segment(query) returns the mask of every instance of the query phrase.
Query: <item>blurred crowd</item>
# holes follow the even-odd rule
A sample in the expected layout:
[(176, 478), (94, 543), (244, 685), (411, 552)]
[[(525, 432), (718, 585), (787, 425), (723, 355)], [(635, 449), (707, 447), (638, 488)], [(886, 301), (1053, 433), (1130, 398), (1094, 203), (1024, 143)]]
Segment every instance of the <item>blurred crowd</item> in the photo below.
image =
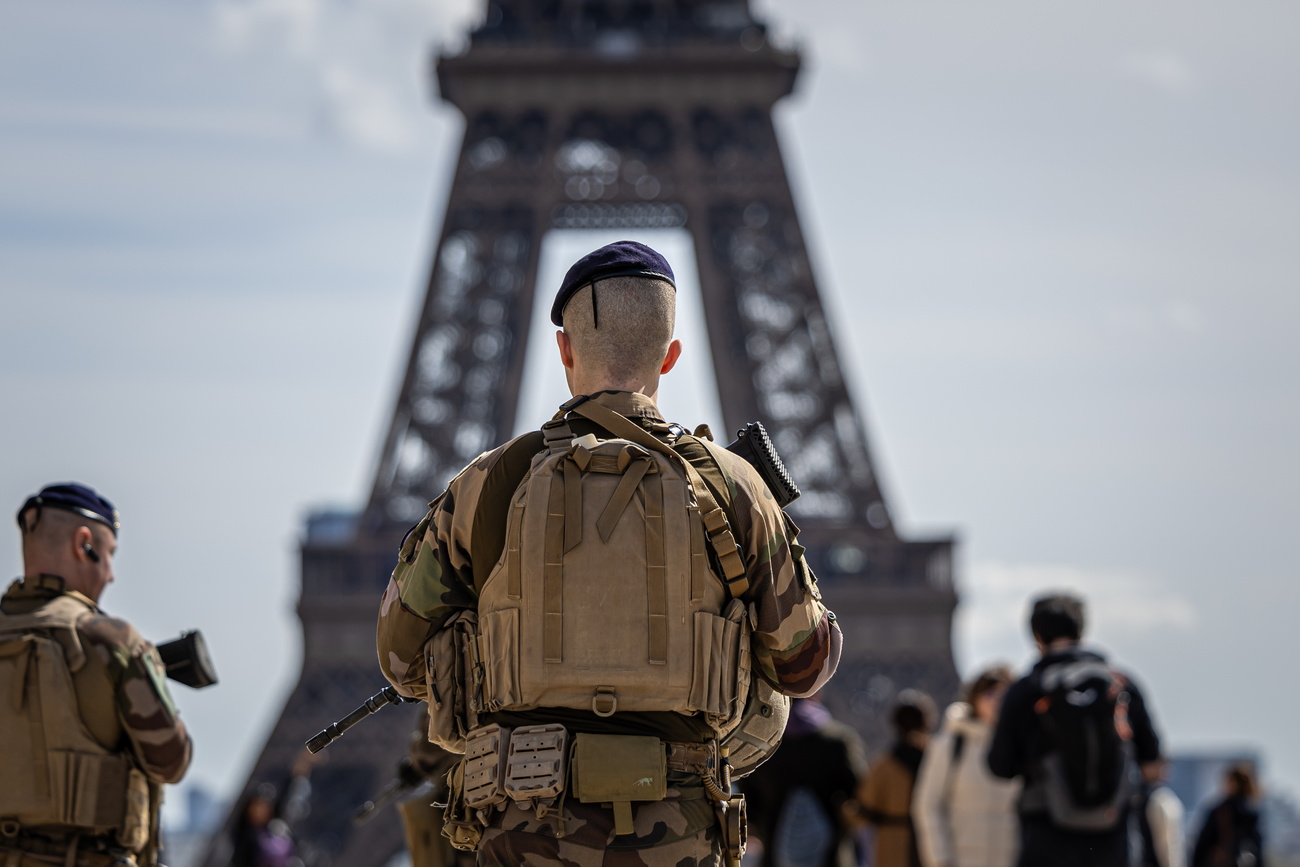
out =
[(750, 805), (750, 851), (745, 863), (767, 867), (1189, 867), (1262, 867), (1264, 861), (1255, 772), (1249, 764), (1234, 765), (1224, 774), (1222, 796), (1206, 813), (1194, 838), (1184, 837), (1184, 807), (1166, 783), (1167, 764), (1149, 703), (1132, 675), (1084, 644), (1085, 608), (1081, 598), (1061, 594), (1035, 599), (1029, 625), (1040, 658), (1019, 678), (1005, 664), (982, 668), (940, 716), (931, 697), (910, 688), (898, 693), (891, 712), (893, 743), (869, 760), (857, 732), (835, 720), (816, 697), (795, 701), (783, 743), (769, 762), (741, 783)]

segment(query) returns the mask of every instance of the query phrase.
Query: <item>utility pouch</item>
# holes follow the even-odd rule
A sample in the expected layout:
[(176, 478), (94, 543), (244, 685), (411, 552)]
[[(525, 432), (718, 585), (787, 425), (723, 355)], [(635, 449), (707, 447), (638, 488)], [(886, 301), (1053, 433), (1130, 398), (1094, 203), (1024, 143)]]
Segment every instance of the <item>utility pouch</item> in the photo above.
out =
[(464, 760), (454, 764), (445, 777), (448, 785), (447, 804), (444, 814), (443, 836), (447, 837), (453, 848), (462, 851), (476, 851), (481, 838), (483, 827), (466, 803), (464, 795)]
[(465, 739), (464, 778), (464, 796), (466, 807), (477, 811), (506, 801), (506, 792), (504, 787), (506, 751), (506, 744), (510, 736), (510, 731), (494, 723), (472, 730)]
[(666, 798), (666, 749), (662, 741), (652, 736), (603, 735), (579, 733), (575, 737), (572, 780), (574, 793), (582, 803), (611, 803), (614, 811), (616, 835), (633, 834), (632, 801), (657, 801)]
[(546, 800), (556, 798), (564, 789), (567, 766), (568, 732), (561, 724), (548, 724), (516, 728), (509, 736), (509, 749), (505, 771), (504, 788), (508, 797), (517, 802)]
[(478, 722), (472, 703), (472, 691), (475, 685), (476, 655), (470, 652), (475, 643), (478, 621), (476, 613), (467, 609), (454, 615), (425, 645), (429, 722), (428, 740), (452, 753), (464, 753), (466, 733)]
[(116, 835), (118, 843), (132, 852), (137, 852), (144, 848), (148, 840), (152, 822), (149, 785), (147, 778), (137, 769), (129, 767), (126, 777), (126, 786), (125, 809), (122, 824)]
[(727, 867), (739, 867), (745, 852), (747, 837), (747, 818), (745, 796), (735, 795), (719, 805), (719, 816), (721, 828), (721, 840)]

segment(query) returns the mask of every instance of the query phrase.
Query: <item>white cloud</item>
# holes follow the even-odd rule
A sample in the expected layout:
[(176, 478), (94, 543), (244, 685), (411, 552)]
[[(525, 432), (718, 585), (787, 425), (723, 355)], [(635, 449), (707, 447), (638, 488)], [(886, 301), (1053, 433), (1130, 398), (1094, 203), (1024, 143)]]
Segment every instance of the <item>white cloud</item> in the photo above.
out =
[(1188, 597), (1170, 588), (1155, 576), (1128, 570), (1098, 570), (1064, 564), (985, 562), (974, 563), (969, 577), (959, 589), (962, 599), (957, 631), (966, 664), (981, 664), (991, 659), (1021, 658), (1029, 648), (1027, 620), (1029, 601), (1036, 596), (1055, 591), (1070, 591), (1082, 596), (1088, 605), (1089, 636), (1118, 637), (1193, 632), (1199, 623), (1198, 613)]
[(262, 43), (280, 46), (299, 56), (309, 56), (316, 46), (322, 3), (318, 0), (221, 0), (215, 8), (219, 43), (232, 50), (245, 50)]
[(1194, 73), (1185, 59), (1171, 52), (1163, 51), (1152, 51), (1133, 54), (1123, 59), (1120, 65), (1122, 71), (1160, 89), (1180, 93), (1188, 91), (1194, 87), (1196, 80)]
[(405, 106), (399, 94), (382, 81), (366, 77), (356, 70), (343, 66), (335, 66), (323, 70), (322, 85), (330, 124), (353, 142), (376, 149), (398, 151), (405, 150), (414, 142), (414, 132)]
[(235, 54), (259, 53), (278, 57), (304, 68), (315, 83), (313, 115), (323, 120), (326, 129), (359, 146), (382, 151), (411, 150), (417, 139), (417, 123), (428, 114), (427, 62), (428, 53), (463, 36), (478, 9), (473, 0), (376, 0), (362, 4), (333, 0), (216, 0), (215, 11), (215, 39), (220, 46)]

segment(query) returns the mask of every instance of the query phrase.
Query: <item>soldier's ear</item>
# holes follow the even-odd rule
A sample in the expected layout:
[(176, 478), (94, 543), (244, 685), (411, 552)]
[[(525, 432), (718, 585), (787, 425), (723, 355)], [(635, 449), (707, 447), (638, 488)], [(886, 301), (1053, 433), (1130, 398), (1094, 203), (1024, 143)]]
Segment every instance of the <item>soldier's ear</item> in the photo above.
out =
[(75, 531), (71, 540), (71, 544), (74, 550), (81, 556), (85, 557), (85, 548), (93, 546), (94, 540), (91, 530), (85, 526), (80, 526)]
[(572, 344), (570, 337), (562, 330), (556, 332), (557, 343), (561, 361), (564, 367), (573, 370), (574, 362)]
[(672, 370), (679, 358), (682, 350), (682, 344), (680, 339), (673, 339), (668, 346), (663, 363), (659, 372), (662, 376)]

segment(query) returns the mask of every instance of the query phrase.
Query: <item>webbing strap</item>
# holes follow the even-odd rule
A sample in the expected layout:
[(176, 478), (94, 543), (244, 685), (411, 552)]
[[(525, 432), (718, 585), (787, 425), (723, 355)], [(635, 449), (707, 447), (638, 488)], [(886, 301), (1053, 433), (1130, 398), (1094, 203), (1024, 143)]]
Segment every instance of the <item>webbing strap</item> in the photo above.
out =
[(690, 543), (689, 552), (691, 560), (691, 602), (698, 602), (704, 599), (706, 589), (704, 576), (710, 573), (707, 561), (703, 524), (697, 515), (690, 522)]
[(508, 566), (508, 597), (515, 599), (521, 598), (522, 568), (522, 559), (520, 550), (523, 519), (523, 513), (526, 503), (524, 499), (517, 499), (514, 504), (514, 515), (511, 523), (512, 531), (507, 540), (508, 549), (506, 555)]
[(579, 402), (571, 401), (562, 407), (589, 419), (617, 436), (667, 455), (683, 469), (695, 493), (709, 541), (722, 569), (725, 586), (732, 597), (742, 596), (749, 586), (742, 558), (723, 511), (695, 467), (667, 444), (655, 437), (635, 423), (614, 411), (589, 400)]
[(547, 519), (543, 584), (543, 660), (548, 663), (562, 663), (563, 591), (563, 560), (565, 537), (565, 493), (564, 474), (558, 473), (553, 476), (551, 483)]
[(45, 733), (44, 709), (42, 696), (41, 673), (38, 663), (40, 648), (33, 643), (27, 654), (26, 690), (25, 701), (27, 705), (27, 714), (30, 725), (33, 751), (32, 759), (35, 766), (33, 778), (37, 797), (42, 800), (46, 799), (50, 796), (49, 785), (49, 759)]
[(631, 467), (623, 473), (605, 508), (597, 520), (596, 525), (602, 541), (607, 543), (622, 515), (649, 468), (650, 461), (648, 457), (635, 461)]
[[(581, 471), (576, 462), (569, 457), (562, 461), (563, 466), (564, 510), (564, 543), (563, 552), (567, 553), (582, 542), (583, 525)], [(553, 485), (559, 480), (553, 479)], [(606, 538), (603, 533), (601, 538)]]
[[(645, 526), (646, 542), (648, 621), (648, 659), (651, 664), (667, 664), (668, 624), (666, 567), (666, 539), (663, 509), (664, 498), (662, 473), (657, 473), (658, 479), (645, 488)], [(641, 461), (642, 466), (649, 462)]]

